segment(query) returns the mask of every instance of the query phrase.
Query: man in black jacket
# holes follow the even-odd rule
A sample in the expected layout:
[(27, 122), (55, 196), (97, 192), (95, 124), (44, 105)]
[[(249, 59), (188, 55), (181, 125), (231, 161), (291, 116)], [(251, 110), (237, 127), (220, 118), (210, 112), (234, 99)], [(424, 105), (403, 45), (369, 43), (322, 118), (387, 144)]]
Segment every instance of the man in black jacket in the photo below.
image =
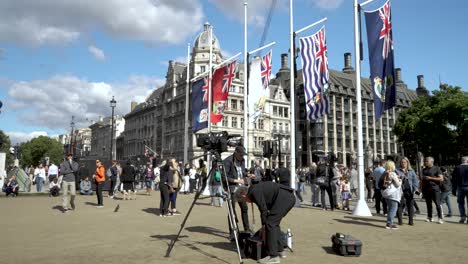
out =
[[(228, 188), (232, 195), (233, 195), (237, 188), (241, 186), (246, 185), (247, 181), (247, 177), (246, 173), (244, 155), (246, 154), (244, 146), (236, 146), (234, 154), (226, 158), (223, 162), (227, 177), (228, 181)], [(248, 208), (246, 202), (239, 201), (238, 203), (241, 209), (241, 214), (244, 230), (251, 232), (248, 217)], [(232, 208), (234, 209), (234, 213), (236, 224), (238, 221), (237, 216), (235, 208), (235, 202), (232, 198)], [(230, 234), (230, 240), (232, 241), (234, 238), (232, 230), (229, 224)]]
[(292, 189), (286, 186), (272, 182), (261, 182), (253, 185), (249, 188), (245, 187), (240, 187), (236, 192), (234, 197), (239, 201), (255, 203), (260, 211), (262, 226), (261, 236), (264, 241), (266, 240), (267, 252), (266, 250), (267, 256), (259, 261), (259, 263), (279, 263), (279, 256), (285, 257), (283, 252), (284, 246), (281, 240), (281, 232), (280, 225), (281, 221), (287, 214), (295, 204), (295, 197)]
[(452, 176), (452, 194), (457, 196), (457, 200), (461, 219), (460, 219), (459, 223), (465, 223), (466, 220), (465, 199), (468, 205), (468, 156), (464, 156), (462, 159), (462, 164), (457, 166), (454, 170)]
[(290, 184), (291, 179), (291, 175), (289, 170), (284, 166), (284, 162), (280, 162), (279, 166), (276, 171), (275, 173), (276, 179), (278, 183), (289, 187), (291, 183)]

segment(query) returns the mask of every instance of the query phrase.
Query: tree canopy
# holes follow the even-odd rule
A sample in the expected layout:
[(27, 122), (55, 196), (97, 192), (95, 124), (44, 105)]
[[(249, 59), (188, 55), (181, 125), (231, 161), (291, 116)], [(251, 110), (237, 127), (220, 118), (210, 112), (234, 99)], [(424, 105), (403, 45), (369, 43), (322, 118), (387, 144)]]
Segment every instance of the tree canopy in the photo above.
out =
[(33, 165), (35, 166), (41, 162), (44, 162), (45, 157), (49, 157), (50, 161), (56, 162), (54, 163), (58, 165), (63, 158), (63, 147), (61, 143), (54, 139), (44, 136), (40, 136), (21, 144), (21, 163), (24, 165)]
[(13, 157), (10, 153), (10, 150), (11, 144), (9, 136), (5, 134), (1, 129), (0, 132), (0, 137), (3, 143), (1, 147), (0, 148), (0, 152), (2, 152), (6, 153), (6, 167), (7, 167), (11, 164), (13, 164)]
[(438, 90), (433, 91), (433, 96), (425, 97), (420, 97), (416, 100), (412, 102), (412, 106), (408, 109), (401, 112), (398, 117), (394, 128), (394, 132), (398, 137), (398, 141), (403, 144), (405, 151), (416, 152), (416, 148), (426, 156), (432, 156), (437, 159), (442, 163), (457, 163), (459, 156), (468, 154), (468, 93), (464, 91), (459, 87), (442, 84)]

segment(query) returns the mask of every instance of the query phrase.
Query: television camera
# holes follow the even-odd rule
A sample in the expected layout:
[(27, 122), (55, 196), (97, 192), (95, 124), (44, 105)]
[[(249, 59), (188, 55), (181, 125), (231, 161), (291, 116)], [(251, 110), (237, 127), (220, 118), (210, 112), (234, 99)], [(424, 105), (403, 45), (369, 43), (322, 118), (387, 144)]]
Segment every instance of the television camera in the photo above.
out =
[(209, 152), (213, 152), (222, 153), (227, 151), (229, 147), (235, 147), (242, 144), (241, 135), (235, 134), (229, 135), (225, 130), (220, 132), (213, 132), (206, 134), (197, 134), (197, 147), (201, 147), (204, 151)]

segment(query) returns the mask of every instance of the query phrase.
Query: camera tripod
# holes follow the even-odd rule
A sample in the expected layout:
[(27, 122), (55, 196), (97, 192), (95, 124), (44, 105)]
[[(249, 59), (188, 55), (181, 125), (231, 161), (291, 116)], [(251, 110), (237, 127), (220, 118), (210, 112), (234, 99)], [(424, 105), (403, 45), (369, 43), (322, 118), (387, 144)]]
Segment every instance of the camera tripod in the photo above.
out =
[[(221, 180), (221, 187), (224, 191), (224, 184), (228, 185), (228, 179), (220, 153), (214, 150), (211, 150), (207, 152), (214, 158), (213, 161), (216, 165), (211, 167), (206, 177), (200, 179), (202, 183), (196, 192), (192, 203), (187, 213), (175, 238), (171, 242), (166, 253), (165, 257), (170, 257), (171, 252), (181, 233), (184, 228), (187, 221), (193, 208), (200, 196), (206, 188), (208, 182), (209, 176), (214, 177), (214, 173), (221, 170), (222, 179)], [(232, 199), (231, 194), (229, 190), (229, 186), (227, 186), (227, 192), (223, 192), (222, 198), (226, 200), (228, 211), (228, 216), (229, 224), (233, 233), (236, 245), (238, 255), (239, 259), (239, 263), (243, 263), (243, 260), (241, 254), (238, 237), (239, 231), (235, 216), (234, 209), (232, 205)], [(202, 157), (203, 155), (196, 157), (192, 160)]]

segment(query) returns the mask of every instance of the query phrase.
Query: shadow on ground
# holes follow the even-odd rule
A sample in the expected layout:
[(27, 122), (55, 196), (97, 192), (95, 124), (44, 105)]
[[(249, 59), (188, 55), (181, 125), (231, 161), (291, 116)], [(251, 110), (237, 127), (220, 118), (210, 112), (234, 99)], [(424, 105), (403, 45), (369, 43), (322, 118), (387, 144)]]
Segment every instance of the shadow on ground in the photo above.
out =
[(146, 208), (141, 210), (147, 213), (157, 215), (159, 216), (161, 212), (159, 208)]

